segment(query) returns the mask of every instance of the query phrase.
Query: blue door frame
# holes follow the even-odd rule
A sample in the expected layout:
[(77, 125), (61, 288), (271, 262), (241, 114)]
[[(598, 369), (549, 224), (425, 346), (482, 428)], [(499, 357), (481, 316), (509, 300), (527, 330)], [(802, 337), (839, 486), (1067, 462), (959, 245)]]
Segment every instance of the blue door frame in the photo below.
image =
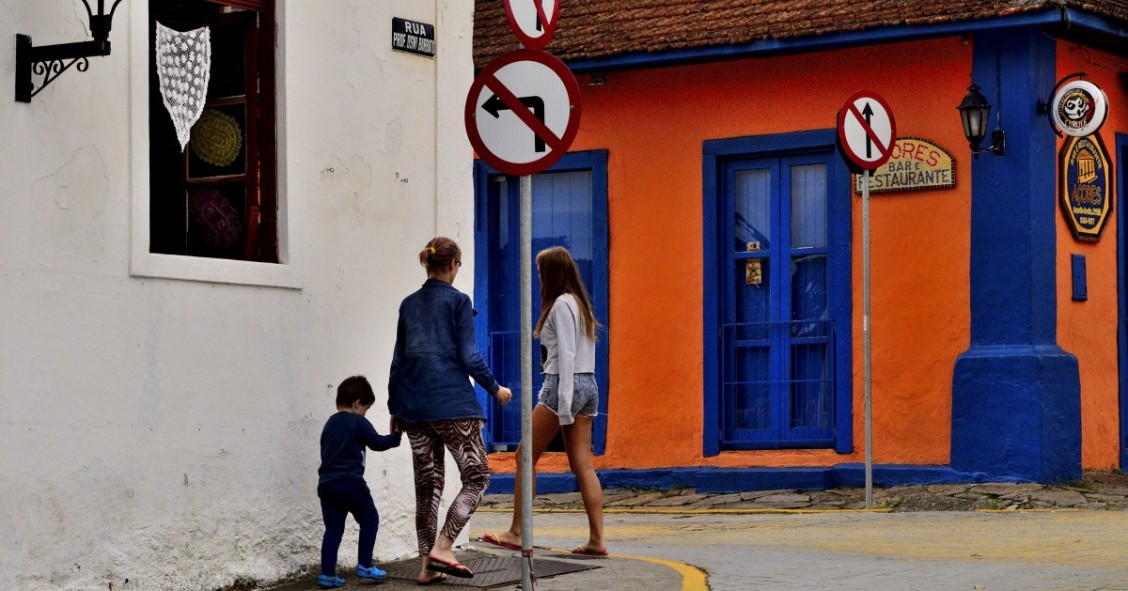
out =
[[(599, 388), (599, 415), (594, 422), (592, 440), (595, 454), (605, 452), (609, 382), (608, 372), (609, 294), (608, 261), (609, 246), (607, 200), (607, 151), (593, 151), (569, 153), (542, 174), (588, 171), (591, 179), (591, 241), (592, 261), (585, 277), (596, 317), (603, 325), (597, 350), (596, 375)], [(500, 371), (492, 365), (513, 357), (513, 351), (501, 351), (491, 337), (491, 318), (502, 312), (492, 307), (520, 305), (511, 298), (499, 302), (497, 294), (508, 286), (491, 285), (491, 277), (501, 270), (490, 268), (499, 263), (490, 260), (492, 233), (491, 223), (499, 217), (498, 205), (490, 197), (498, 192), (489, 185), (500, 173), (479, 160), (475, 162), (475, 273), (474, 288), (477, 311), (476, 330), (480, 349), (496, 374)], [(512, 430), (512, 422), (520, 417), (520, 406), (510, 405), (504, 410), (479, 390), (479, 396), (489, 420), (484, 435), (487, 447), (492, 449), (502, 429)], [(533, 288), (534, 322), (539, 313), (539, 286), (533, 268)], [(517, 177), (508, 177), (507, 188), (513, 195), (506, 195), (507, 203), (516, 203)], [(540, 375), (535, 375), (533, 395), (521, 395), (521, 399), (533, 403)], [(538, 373), (539, 361), (538, 349), (534, 344), (534, 374)], [(537, 226), (534, 222), (533, 256), (541, 245), (537, 243)], [(506, 383), (518, 396), (520, 383)], [(516, 297), (518, 286), (508, 285), (512, 295)], [(537, 196), (535, 188), (537, 183), (534, 176), (534, 213)], [(513, 275), (520, 270), (510, 270)], [(512, 344), (519, 348), (519, 341)]]
[(1117, 260), (1119, 294), (1118, 343), (1119, 379), (1119, 410), (1120, 426), (1118, 442), (1120, 470), (1128, 470), (1128, 269), (1128, 257), (1125, 253), (1128, 246), (1128, 214), (1126, 214), (1123, 200), (1128, 191), (1128, 135), (1116, 133), (1116, 153), (1118, 168), (1118, 194), (1122, 200), (1119, 205), (1117, 238), (1118, 242), (1118, 262)]
[(828, 292), (828, 312), (834, 323), (831, 366), (834, 376), (832, 446), (839, 454), (853, 451), (852, 429), (851, 316), (851, 253), (850, 249), (852, 197), (848, 170), (835, 152), (836, 133), (833, 129), (708, 141), (703, 146), (703, 266), (704, 402), (703, 455), (716, 456), (722, 449), (724, 413), (722, 407), (722, 326), (725, 322), (726, 287), (732, 282), (728, 280), (731, 245), (721, 245), (723, 224), (732, 214), (723, 210), (727, 163), (740, 159), (787, 156), (792, 157), (818, 153), (831, 154), (827, 161), (827, 218), (829, 237), (827, 251), (832, 262), (827, 272)]

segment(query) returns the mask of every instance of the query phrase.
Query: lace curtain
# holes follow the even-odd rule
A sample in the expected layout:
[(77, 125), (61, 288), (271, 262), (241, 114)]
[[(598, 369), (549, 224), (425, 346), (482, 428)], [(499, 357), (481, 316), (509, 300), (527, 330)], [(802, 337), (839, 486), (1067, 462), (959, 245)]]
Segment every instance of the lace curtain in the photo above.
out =
[(167, 27), (158, 22), (156, 26), (156, 67), (164, 105), (172, 119), (182, 151), (190, 139), (192, 127), (203, 112), (209, 81), (211, 66), (211, 53), (210, 30), (205, 27), (181, 33)]

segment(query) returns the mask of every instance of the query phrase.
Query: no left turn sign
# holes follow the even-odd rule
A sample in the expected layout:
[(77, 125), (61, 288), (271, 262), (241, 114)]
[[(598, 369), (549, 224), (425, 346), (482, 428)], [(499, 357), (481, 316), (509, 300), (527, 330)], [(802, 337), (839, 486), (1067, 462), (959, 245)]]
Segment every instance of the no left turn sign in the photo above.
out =
[(580, 113), (580, 91), (574, 76), (560, 60), (541, 50), (520, 49), (501, 55), (486, 66), (474, 81), (469, 91), (465, 108), (465, 121), (468, 138), (480, 158), (494, 168), (504, 173), (518, 176), (536, 174), (558, 161), (567, 151), (578, 130)]
[(879, 95), (871, 91), (860, 91), (850, 97), (839, 111), (837, 119), (837, 128), (840, 145), (845, 156), (855, 165), (866, 170), (872, 170), (879, 167), (889, 159), (896, 140), (895, 121), (890, 107)]

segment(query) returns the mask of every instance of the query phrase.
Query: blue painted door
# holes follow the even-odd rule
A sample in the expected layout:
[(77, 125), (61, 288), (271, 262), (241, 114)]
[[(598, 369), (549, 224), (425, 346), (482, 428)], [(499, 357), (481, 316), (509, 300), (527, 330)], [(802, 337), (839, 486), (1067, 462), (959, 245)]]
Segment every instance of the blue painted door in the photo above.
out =
[[(1119, 364), (1119, 390), (1120, 426), (1118, 443), (1120, 470), (1128, 470), (1128, 255), (1125, 254), (1128, 247), (1128, 216), (1121, 200), (1119, 209), (1118, 230), (1118, 254), (1119, 311), (1118, 334)], [(1118, 193), (1123, 200), (1128, 191), (1128, 135), (1117, 133), (1116, 138), (1116, 149), (1118, 168), (1119, 189)]]
[[(532, 255), (549, 246), (567, 247), (576, 261), (593, 301), (594, 313), (604, 327), (599, 336), (596, 375), (600, 391), (600, 415), (594, 424), (593, 441), (596, 453), (602, 453), (605, 441), (607, 397), (607, 299), (606, 152), (568, 154), (548, 171), (532, 176)], [(479, 163), (476, 174), (478, 181), (476, 298), (481, 312), (478, 319), (479, 344), (499, 382), (513, 389), (515, 398), (532, 404), (544, 379), (540, 372), (539, 343), (533, 342), (533, 389), (530, 396), (520, 392), (520, 271), (519, 178), (500, 174)], [(489, 399), (487, 403), (488, 422), (485, 437), (494, 450), (514, 449), (520, 440), (521, 407), (516, 404), (502, 406)], [(534, 326), (540, 310), (540, 288), (534, 260), (524, 262), (532, 269), (532, 320)]]
[(721, 282), (723, 303), (719, 331), (721, 448), (726, 449), (758, 449), (832, 446), (835, 415), (834, 318), (830, 315), (828, 204), (829, 153), (737, 160), (726, 163), (724, 170)]

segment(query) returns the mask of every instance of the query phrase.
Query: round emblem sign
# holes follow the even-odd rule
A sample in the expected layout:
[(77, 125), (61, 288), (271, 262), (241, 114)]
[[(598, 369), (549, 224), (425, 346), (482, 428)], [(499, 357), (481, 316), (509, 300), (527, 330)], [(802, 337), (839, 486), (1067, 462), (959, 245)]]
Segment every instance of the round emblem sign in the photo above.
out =
[(1088, 136), (1098, 131), (1105, 121), (1108, 111), (1108, 102), (1105, 93), (1096, 85), (1088, 81), (1078, 80), (1064, 85), (1055, 95), (1051, 106), (1054, 123), (1064, 134), (1076, 137)]

